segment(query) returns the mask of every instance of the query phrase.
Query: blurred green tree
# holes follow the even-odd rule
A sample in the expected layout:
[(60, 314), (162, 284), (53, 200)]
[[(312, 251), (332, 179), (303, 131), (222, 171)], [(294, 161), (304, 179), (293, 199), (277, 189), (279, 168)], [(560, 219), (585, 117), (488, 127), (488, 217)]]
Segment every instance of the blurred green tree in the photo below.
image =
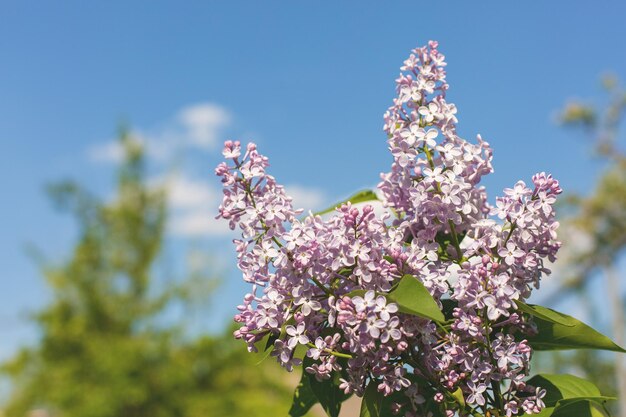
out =
[[(566, 127), (582, 130), (590, 140), (595, 153), (602, 161), (604, 169), (591, 193), (585, 196), (570, 194), (566, 214), (563, 218), (564, 229), (571, 238), (564, 243), (569, 246), (562, 273), (566, 274), (563, 286), (549, 299), (551, 304), (563, 301), (568, 297), (575, 296), (590, 308), (591, 318), (597, 320), (598, 307), (594, 307), (588, 292), (594, 276), (604, 276), (606, 286), (605, 302), (598, 310), (609, 310), (614, 340), (623, 347), (625, 340), (625, 306), (621, 282), (623, 274), (617, 266), (623, 256), (626, 245), (626, 155), (620, 147), (620, 126), (626, 110), (626, 92), (615, 77), (607, 76), (601, 81), (608, 98), (606, 106), (601, 107), (574, 101), (567, 104), (559, 117), (559, 121)], [(626, 369), (622, 355), (610, 355), (593, 351), (580, 351), (573, 354), (558, 354), (549, 361), (558, 373), (566, 369), (577, 368), (598, 384), (603, 391), (621, 398), (619, 416), (626, 417)]]
[(247, 354), (243, 344), (234, 342), (231, 335), (193, 338), (185, 337), (182, 324), (166, 324), (167, 308), (175, 301), (187, 306), (202, 280), (190, 279), (156, 286), (154, 266), (163, 242), (166, 217), (166, 197), (164, 190), (146, 186), (143, 152), (140, 145), (126, 134), (121, 134), (121, 142), (125, 156), (118, 173), (117, 192), (113, 201), (103, 202), (75, 183), (67, 182), (50, 187), (51, 196), (58, 206), (73, 213), (79, 223), (79, 238), (70, 258), (60, 265), (42, 264), (42, 272), (52, 292), (52, 303), (34, 316), (41, 330), (39, 345), (24, 349), (2, 367), (2, 372), (11, 380), (12, 392), (6, 408), (6, 416), (46, 415), (64, 417), (124, 417), (229, 416), (262, 417), (285, 414), (291, 402), (292, 389), (279, 379), (280, 372), (268, 362), (256, 367), (259, 357)]

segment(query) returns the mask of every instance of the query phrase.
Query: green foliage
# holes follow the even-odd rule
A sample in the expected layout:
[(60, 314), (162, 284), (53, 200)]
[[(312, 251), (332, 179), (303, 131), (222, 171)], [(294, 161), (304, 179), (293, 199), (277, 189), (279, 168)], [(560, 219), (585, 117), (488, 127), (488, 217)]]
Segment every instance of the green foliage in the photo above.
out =
[(125, 160), (119, 171), (116, 196), (110, 201), (104, 203), (74, 183), (65, 183), (51, 187), (50, 191), (56, 205), (73, 213), (79, 224), (79, 239), (69, 259), (56, 265), (43, 266), (43, 275), (52, 293), (52, 303), (34, 316), (41, 330), (41, 339), (37, 345), (23, 350), (1, 368), (11, 381), (13, 390), (5, 410), (7, 417), (21, 417), (37, 407), (60, 417), (123, 417), (230, 416), (261, 417), (284, 414), (289, 404), (290, 390), (279, 378), (283, 374), (270, 363), (255, 367), (256, 358), (246, 352), (244, 345), (229, 334), (222, 337), (204, 337), (192, 340), (184, 336), (182, 326), (163, 324), (163, 318), (172, 302), (188, 307), (192, 294), (203, 294), (192, 279), (176, 284), (156, 286), (154, 266), (163, 243), (166, 215), (165, 193), (161, 190), (148, 187), (145, 182), (142, 149), (132, 140), (124, 135), (121, 142), (125, 150)]
[(537, 318), (551, 323), (558, 324), (569, 327), (575, 326), (571, 323), (564, 317), (564, 315), (548, 308), (536, 305), (526, 304), (518, 300), (517, 299), (516, 303), (518, 310)]
[(368, 385), (365, 391), (362, 402), (361, 407), (360, 413), (360, 417), (380, 417), (382, 409), (382, 404), (384, 397), (379, 393), (377, 389), (377, 385), (376, 381), (371, 381)]
[[(606, 354), (603, 352), (591, 350), (572, 350), (570, 351), (539, 351), (534, 353), (535, 369), (540, 369), (545, 372), (558, 373), (576, 372), (595, 384), (603, 395), (618, 397), (614, 366), (613, 362), (609, 361), (605, 358)], [(607, 407), (614, 407), (617, 402), (610, 402)]]
[[(620, 289), (619, 260), (623, 257), (626, 244), (626, 169), (626, 154), (624, 150), (622, 124), (626, 108), (626, 91), (614, 76), (609, 76), (601, 80), (606, 93), (606, 102), (600, 105), (575, 102), (567, 105), (559, 118), (563, 125), (584, 132), (594, 154), (599, 157), (604, 167), (591, 191), (586, 195), (569, 194), (569, 213), (561, 218), (563, 230), (571, 231), (572, 239), (563, 243), (574, 253), (562, 259), (564, 283), (550, 298), (550, 304), (554, 304), (571, 296), (577, 297), (573, 301), (587, 307), (593, 321), (599, 320), (595, 313), (596, 308), (603, 310), (609, 309), (613, 328), (613, 336), (618, 343), (624, 344), (624, 324), (625, 306)], [(569, 353), (555, 353), (550, 356), (539, 355), (539, 365), (556, 373), (574, 369), (597, 383), (604, 392), (617, 394), (621, 401), (619, 415), (626, 415), (626, 405), (622, 399), (626, 394), (626, 366), (623, 359), (594, 351), (585, 350)], [(591, 282), (602, 275), (607, 285), (607, 293), (599, 306), (589, 295)], [(576, 244), (580, 237), (584, 237), (585, 245)]]
[(289, 417), (300, 417), (305, 415), (318, 401), (311, 387), (309, 377), (303, 373), (300, 381), (294, 392), (291, 407), (288, 414)]
[(591, 239), (591, 245), (567, 261), (572, 273), (567, 282), (566, 291), (559, 294), (560, 298), (573, 290), (582, 290), (590, 278), (595, 269), (612, 265), (626, 246), (626, 209), (626, 154), (618, 142), (623, 136), (620, 129), (626, 106), (626, 91), (614, 77), (604, 77), (603, 86), (607, 92), (608, 102), (604, 108), (578, 103), (568, 104), (559, 119), (564, 126), (585, 128), (590, 137), (595, 153), (601, 157), (605, 168), (590, 194), (586, 196), (570, 195), (570, 214), (564, 226), (574, 228), (588, 235)]
[[(385, 297), (389, 303), (394, 303), (398, 305), (398, 310), (403, 313), (418, 316), (439, 322), (445, 321), (445, 318), (437, 303), (429, 292), (421, 282), (413, 276), (408, 274), (403, 276), (390, 293), (384, 294), (381, 293), (377, 294)], [(367, 291), (360, 289), (349, 292), (348, 296), (352, 297), (357, 296), (363, 297)]]
[(354, 205), (357, 204), (370, 201), (378, 201), (376, 194), (370, 190), (363, 190), (356, 193), (350, 197), (327, 208), (321, 211), (314, 213), (316, 215), (322, 215), (333, 211), (340, 206), (349, 202)]
[[(541, 313), (541, 317), (537, 315), (534, 319), (538, 330), (538, 334), (531, 336), (524, 336), (535, 350), (591, 349), (605, 350), (625, 353), (626, 350), (616, 344), (610, 339), (587, 325), (572, 317), (541, 306), (533, 306), (534, 310)], [(550, 319), (543, 319), (547, 317)]]
[(347, 400), (351, 395), (346, 394), (339, 388), (341, 373), (337, 372), (333, 372), (331, 378), (327, 380), (319, 381), (311, 374), (305, 371), (306, 367), (310, 366), (313, 362), (310, 358), (306, 357), (303, 362), (301, 380), (294, 393), (292, 406), (289, 412), (289, 417), (302, 417), (315, 403), (319, 403), (329, 417), (338, 417), (343, 401)]
[[(403, 414), (393, 414), (391, 406), (393, 402), (402, 402), (404, 394), (396, 392), (386, 397), (377, 389), (378, 382), (374, 380), (367, 385), (361, 404), (361, 407), (359, 417), (392, 417)], [(433, 417), (439, 417), (440, 413), (438, 409), (434, 408), (431, 411)]]
[(401, 279), (396, 289), (389, 294), (387, 298), (391, 302), (398, 304), (399, 311), (404, 313), (416, 315), (439, 322), (443, 322), (445, 318), (438, 305), (431, 295), (421, 282), (411, 275), (404, 275)]
[(583, 399), (588, 399), (601, 397), (599, 389), (592, 383), (576, 376), (565, 374), (540, 374), (531, 378), (528, 383), (534, 386), (539, 386), (546, 389), (547, 393), (543, 400), (547, 406), (553, 406), (562, 400)]
[(576, 402), (568, 403), (559, 406), (551, 416), (554, 417), (610, 417), (610, 414), (605, 407), (595, 403), (586, 401), (580, 401)]
[[(379, 382), (373, 379), (366, 388), (361, 405), (359, 417), (392, 417), (402, 415), (402, 411), (398, 414), (392, 413), (392, 405), (394, 402), (400, 404), (406, 401), (406, 396), (400, 392), (394, 392), (390, 396), (386, 396), (377, 389)], [(435, 391), (429, 385), (427, 381), (413, 374), (410, 374), (406, 376), (415, 384), (419, 386), (420, 391), (424, 397), (426, 397), (424, 405), (427, 412), (430, 417), (445, 417), (445, 413), (442, 409), (443, 404), (436, 402), (433, 398)], [(454, 392), (444, 392), (448, 397), (446, 402), (449, 404), (454, 402), (464, 408), (465, 402), (462, 391), (458, 389)]]
[(584, 379), (571, 375), (566, 374), (562, 375), (540, 374), (530, 379), (528, 383), (534, 386), (539, 386), (546, 390), (546, 395), (543, 399), (547, 407), (538, 415), (544, 417), (552, 416), (565, 417), (570, 417), (604, 415), (603, 405), (606, 401), (615, 399), (614, 398), (602, 396), (598, 388), (592, 383)]

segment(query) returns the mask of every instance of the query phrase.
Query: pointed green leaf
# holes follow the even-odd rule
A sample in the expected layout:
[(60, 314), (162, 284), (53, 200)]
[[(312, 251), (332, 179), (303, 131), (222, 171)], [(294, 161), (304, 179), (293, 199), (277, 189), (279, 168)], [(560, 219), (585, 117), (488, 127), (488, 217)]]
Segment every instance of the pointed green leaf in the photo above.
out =
[(377, 389), (378, 382), (376, 380), (372, 380), (368, 385), (365, 391), (361, 404), (360, 417), (380, 417), (381, 413), (381, 408), (384, 397)]
[[(452, 235), (449, 231), (439, 231), (435, 237), (435, 240), (439, 245), (441, 249), (440, 254), (446, 257), (449, 255), (448, 251), (448, 247), (450, 246), (454, 247), (455, 245), (454, 239)], [(467, 231), (457, 234), (458, 243), (460, 244), (466, 236)]]
[(267, 339), (264, 350), (266, 351), (274, 346), (274, 342), (282, 335), (280, 334), (271, 333), (269, 337)]
[(267, 345), (270, 341), (272, 334), (273, 333), (269, 332), (267, 334), (260, 339), (254, 343), (254, 345), (257, 351), (256, 353), (258, 353), (265, 352), (267, 349)]
[(537, 414), (525, 414), (525, 416), (540, 417), (611, 417), (603, 408), (603, 407), (595, 403), (584, 400), (579, 400), (581, 401), (572, 402), (554, 407), (547, 407)]
[(533, 414), (524, 414), (524, 416), (530, 416), (532, 415), (534, 417), (550, 417), (553, 415), (555, 408), (556, 407), (544, 407), (539, 413)]
[(551, 417), (610, 417), (610, 416), (601, 405), (585, 400), (580, 400), (582, 401), (571, 402), (564, 404), (559, 404), (551, 415)]
[(444, 409), (444, 405), (437, 402), (432, 399), (428, 399), (424, 405), (424, 406), (427, 411), (427, 415), (430, 417), (446, 417), (446, 415)]
[(520, 301), (515, 301), (516, 304), (519, 310), (532, 316), (537, 317), (546, 321), (570, 327), (575, 326), (566, 318), (564, 318), (562, 314), (555, 311), (551, 309), (544, 307), (538, 305), (526, 304)]
[(454, 309), (458, 307), (458, 303), (456, 300), (446, 299), (441, 299), (440, 301), (442, 304), (442, 311), (447, 320), (450, 320), (454, 318), (453, 313)]
[(462, 408), (465, 407), (465, 399), (462, 391), (461, 388), (456, 388), (458, 389), (451, 393), (451, 394), (458, 404), (461, 405)]
[(438, 305), (426, 288), (418, 279), (410, 275), (404, 275), (401, 279), (395, 290), (387, 295), (388, 300), (397, 304), (400, 312), (420, 316), (434, 321), (443, 322), (445, 318)]
[(275, 341), (280, 335), (269, 332), (262, 338), (253, 344), (257, 350), (256, 354), (259, 355), (260, 358), (256, 364), (258, 365), (270, 356)]
[(538, 374), (528, 380), (528, 384), (536, 387), (540, 387), (546, 390), (546, 396), (542, 399), (547, 406), (555, 406), (560, 401), (566, 399), (596, 397), (601, 397), (600, 391), (593, 383), (582, 378), (567, 374)]
[(553, 374), (539, 374), (528, 380), (528, 384), (540, 387), (546, 390), (546, 395), (543, 400), (547, 407), (541, 413), (533, 415), (540, 417), (598, 417), (605, 416), (602, 404), (608, 400), (612, 400), (614, 398), (602, 396), (598, 388), (591, 382), (581, 378), (572, 375), (564, 374), (557, 375)]
[(356, 204), (369, 201), (379, 201), (376, 195), (373, 191), (369, 190), (363, 190), (356, 193), (347, 199), (335, 204), (327, 209), (314, 213), (314, 215), (322, 215), (334, 211), (338, 207), (349, 202)]
[[(270, 332), (263, 337), (263, 338), (256, 342), (254, 344), (257, 349), (257, 353), (262, 355), (260, 359), (257, 363), (257, 365), (261, 363), (270, 356), (274, 346), (274, 342), (278, 339), (285, 336), (286, 332), (286, 326), (295, 323), (295, 321), (293, 317), (286, 321), (283, 325), (279, 333)], [(263, 349), (260, 348), (264, 345)]]
[(304, 369), (315, 362), (311, 359), (305, 356), (303, 363), (303, 374), (308, 378), (308, 382), (314, 395), (328, 416), (329, 417), (338, 417), (342, 403), (352, 395), (345, 394), (339, 387), (341, 375), (339, 372), (333, 372), (332, 376), (329, 380), (318, 381), (314, 375), (307, 373)]
[[(367, 291), (363, 289), (358, 289), (351, 291), (344, 295), (352, 298), (357, 296), (361, 297), (365, 297), (364, 296)], [(385, 295), (383, 294), (377, 293), (377, 295)]]
[(616, 344), (606, 336), (598, 332), (589, 326), (570, 316), (551, 310), (547, 309), (554, 318), (558, 317), (559, 321), (563, 321), (569, 324), (567, 325), (557, 323), (553, 320), (549, 321), (539, 317), (534, 318), (538, 330), (538, 334), (526, 337), (530, 345), (537, 350), (591, 349), (605, 350), (626, 353), (626, 350)]
[(614, 401), (618, 398), (615, 397), (601, 396), (590, 396), (586, 397), (583, 397), (567, 399), (560, 400), (558, 403), (558, 407), (564, 406), (578, 401), (585, 401), (595, 403), (601, 405), (609, 401)]
[(396, 391), (389, 396), (385, 396), (378, 391), (379, 380), (373, 380), (368, 384), (361, 403), (360, 417), (398, 417), (398, 414), (394, 414), (392, 411), (392, 403), (402, 403), (407, 397), (403, 393)]
[(288, 416), (291, 417), (300, 417), (305, 415), (313, 405), (318, 402), (309, 382), (309, 378), (306, 374), (306, 371), (302, 367), (302, 376), (299, 384), (296, 388), (294, 394), (291, 408), (290, 408)]
[(383, 258), (389, 262), (393, 264), (397, 263), (396, 262), (394, 258), (388, 255), (384, 255)]
[(524, 414), (525, 416), (540, 417), (611, 417), (608, 413), (604, 411), (603, 407), (595, 403), (583, 400), (582, 400), (570, 403), (556, 407), (546, 407), (537, 414)]

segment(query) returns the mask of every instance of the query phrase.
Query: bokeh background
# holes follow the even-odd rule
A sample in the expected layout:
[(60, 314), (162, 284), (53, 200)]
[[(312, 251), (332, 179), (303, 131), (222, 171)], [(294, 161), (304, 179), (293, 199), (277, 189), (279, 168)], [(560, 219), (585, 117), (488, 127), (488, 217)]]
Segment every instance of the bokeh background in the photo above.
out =
[[(247, 288), (236, 271), (231, 232), (215, 218), (221, 187), (213, 173), (224, 139), (254, 140), (271, 161), (271, 171), (293, 196), (296, 205), (311, 210), (323, 208), (361, 188), (373, 188), (391, 161), (382, 130), (382, 116), (394, 95), (394, 80), (409, 50), (434, 38), (448, 60), (449, 99), (459, 107), (460, 134), (471, 140), (478, 132), (493, 146), (495, 173), (484, 180), (492, 200), (506, 187), (539, 171), (551, 172), (567, 192), (560, 209), (564, 244), (561, 259), (534, 299), (588, 322), (624, 345), (624, 279), (626, 275), (626, 167), (622, 125), (626, 96), (619, 78), (626, 79), (624, 2), (555, 1), (548, 3), (460, 2), (443, 5), (432, 2), (282, 2), (278, 1), (194, 2), (73, 2), (2, 1), (0, 5), (0, 178), (2, 189), (0, 251), (2, 266), (0, 301), (0, 415), (80, 417), (187, 416), (285, 416), (298, 375), (287, 375), (263, 357), (246, 354), (242, 343), (231, 340), (232, 314)], [(535, 370), (571, 372), (593, 378), (607, 394), (626, 393), (626, 372), (616, 354), (575, 353), (537, 355)], [(615, 414), (626, 417), (626, 411), (613, 404)], [(359, 414), (348, 406), (345, 416)]]

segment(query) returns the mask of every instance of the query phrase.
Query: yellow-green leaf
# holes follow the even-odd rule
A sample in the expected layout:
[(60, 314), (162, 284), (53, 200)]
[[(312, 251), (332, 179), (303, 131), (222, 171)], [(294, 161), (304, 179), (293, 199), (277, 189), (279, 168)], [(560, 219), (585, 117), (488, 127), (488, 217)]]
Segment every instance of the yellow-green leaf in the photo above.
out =
[(556, 318), (557, 316), (559, 321), (567, 323), (567, 325), (557, 323), (554, 319), (549, 321), (535, 315), (534, 320), (537, 326), (538, 334), (525, 337), (535, 350), (554, 350), (577, 349), (593, 349), (613, 351), (626, 353), (626, 350), (616, 344), (606, 336), (598, 332), (589, 326), (570, 316), (552, 310), (546, 309)]
[(390, 293), (386, 296), (389, 302), (393, 302), (397, 304), (400, 312), (420, 316), (440, 323), (446, 320), (437, 303), (422, 283), (416, 278), (411, 275), (404, 275), (401, 279), (397, 287)]
[(356, 193), (350, 197), (342, 201), (337, 203), (330, 207), (321, 211), (314, 213), (316, 215), (322, 215), (334, 211), (338, 207), (349, 202), (353, 204), (363, 203), (369, 201), (378, 201), (376, 194), (370, 190), (363, 190)]

